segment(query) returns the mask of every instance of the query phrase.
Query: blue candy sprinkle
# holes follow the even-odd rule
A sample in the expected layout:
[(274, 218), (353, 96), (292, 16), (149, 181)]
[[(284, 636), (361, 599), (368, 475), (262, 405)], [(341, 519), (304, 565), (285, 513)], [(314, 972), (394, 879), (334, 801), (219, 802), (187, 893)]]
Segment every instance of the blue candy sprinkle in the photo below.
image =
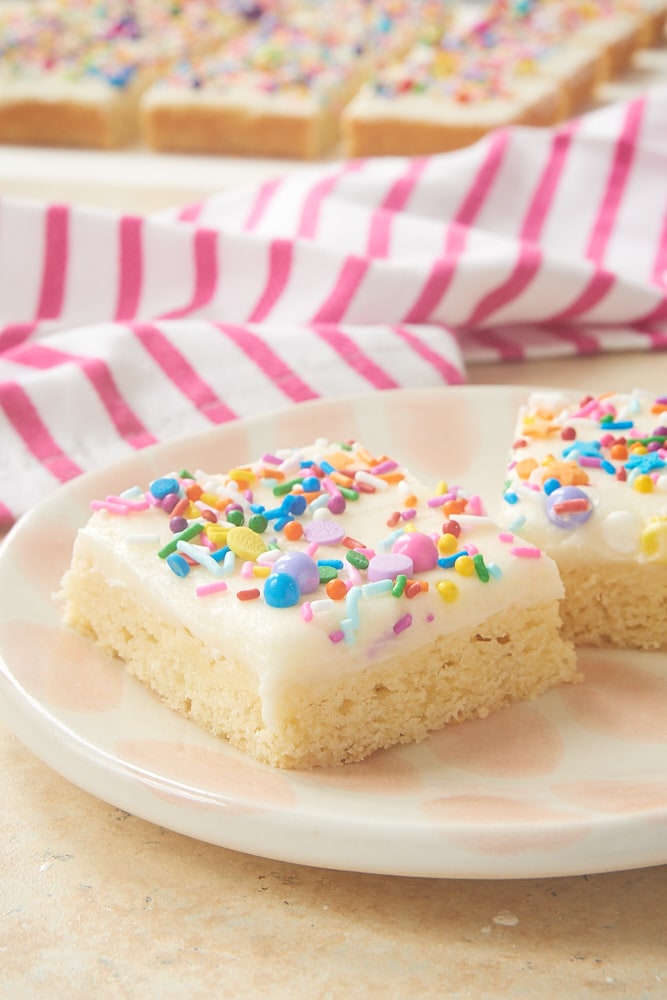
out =
[(166, 561), (167, 564), (174, 574), (182, 578), (187, 576), (190, 571), (190, 566), (186, 559), (181, 555), (177, 553), (173, 553), (167, 556)]
[(266, 579), (264, 587), (264, 599), (267, 605), (278, 608), (292, 607), (298, 603), (300, 595), (299, 586), (296, 580), (290, 575), (286, 573), (272, 573)]
[(171, 493), (178, 493), (179, 489), (179, 482), (175, 479), (171, 477), (163, 477), (152, 482), (149, 488), (152, 495), (157, 499), (161, 499)]

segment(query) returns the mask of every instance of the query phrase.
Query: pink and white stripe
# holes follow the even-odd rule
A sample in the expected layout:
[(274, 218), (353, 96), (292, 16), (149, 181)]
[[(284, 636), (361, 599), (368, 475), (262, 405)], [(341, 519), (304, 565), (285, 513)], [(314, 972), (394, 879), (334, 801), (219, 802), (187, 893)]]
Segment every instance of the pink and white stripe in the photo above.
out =
[(0, 475), (0, 523), (6, 526), (38, 497), (74, 475), (153, 443), (227, 421), (329, 395), (464, 382), (466, 363), (571, 356), (618, 350), (665, 350), (667, 342), (667, 90), (656, 90), (552, 130), (502, 129), (468, 149), (438, 156), (357, 161), (305, 169), (152, 217), (119, 215), (78, 206), (0, 199), (0, 430), (3, 442)]

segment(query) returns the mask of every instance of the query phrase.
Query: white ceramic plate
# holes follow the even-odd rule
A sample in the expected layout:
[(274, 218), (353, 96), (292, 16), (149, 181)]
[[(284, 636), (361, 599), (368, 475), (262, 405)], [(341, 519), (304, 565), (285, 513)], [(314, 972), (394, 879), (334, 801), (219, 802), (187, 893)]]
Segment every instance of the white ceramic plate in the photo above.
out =
[(115, 466), (78, 479), (36, 506), (9, 535), (0, 553), (0, 713), (29, 749), (81, 788), (136, 815), (192, 837), (240, 851), (308, 865), (382, 873), (448, 877), (505, 878), (578, 874), (667, 863), (667, 656), (655, 654), (592, 652), (581, 656), (585, 683), (556, 690), (534, 702), (519, 704), (485, 720), (449, 727), (420, 744), (375, 754), (362, 764), (310, 772), (282, 772), (261, 766), (171, 712), (83, 638), (62, 627), (53, 594), (68, 563), (75, 530), (88, 518), (89, 500), (150, 479), (177, 465), (225, 468), (283, 444), (305, 444), (317, 436), (354, 437), (409, 464), (421, 477), (458, 481), (486, 495), (490, 506), (501, 491), (504, 460), (517, 406), (526, 389), (467, 387), (438, 390), (398, 391), (300, 405), (279, 414), (231, 424), (187, 440), (146, 450)]

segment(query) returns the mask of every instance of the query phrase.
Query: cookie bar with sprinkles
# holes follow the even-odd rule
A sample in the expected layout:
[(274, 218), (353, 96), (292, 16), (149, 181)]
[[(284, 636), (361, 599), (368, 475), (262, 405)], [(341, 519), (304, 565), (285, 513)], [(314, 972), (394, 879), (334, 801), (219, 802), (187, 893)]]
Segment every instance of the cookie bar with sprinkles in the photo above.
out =
[(420, 740), (445, 724), (486, 715), (515, 700), (533, 698), (554, 685), (576, 679), (574, 652), (559, 635), (562, 586), (555, 564), (536, 548), (500, 530), (485, 513), (480, 497), (450, 483), (428, 489), (397, 461), (384, 455), (374, 457), (359, 443), (318, 441), (307, 447), (280, 450), (223, 474), (184, 470), (94, 501), (91, 519), (77, 534), (70, 568), (64, 577), (61, 594), (66, 622), (124, 661), (127, 671), (159, 694), (168, 706), (263, 762), (287, 769), (356, 762), (379, 748)]
[(340, 137), (340, 113), (369, 75), (390, 60), (401, 57), (423, 32), (439, 34), (446, 22), (447, 5), (433, 0), (342, 0), (335, 5), (323, 3), (308, 5), (286, 3), (279, 16), (266, 15), (251, 31), (227, 44), (215, 55), (183, 62), (149, 89), (140, 106), (142, 132), (147, 145), (154, 150), (241, 154), (314, 159), (333, 147)]
[(45, 0), (0, 12), (0, 142), (112, 148), (127, 144), (138, 136), (138, 100), (145, 89), (184, 56), (219, 45), (248, 26), (241, 0), (216, 3), (211, 0), (197, 0), (178, 6), (121, 0), (100, 4), (85, 0), (73, 4), (58, 0)]
[(637, 391), (582, 397), (556, 392), (535, 392), (529, 397), (519, 416), (504, 496), (503, 524), (543, 550), (557, 562), (567, 592), (562, 610), (565, 634), (577, 644), (648, 649), (667, 649), (667, 397)]
[(460, 148), (473, 142), (495, 128), (513, 125), (552, 125), (583, 110), (598, 83), (624, 71), (638, 46), (656, 34), (657, 11), (652, 19), (639, 5), (612, 0), (496, 0), (471, 20), (467, 10), (442, 37), (427, 44), (422, 39), (404, 59), (374, 74), (344, 111), (343, 130), (346, 152), (353, 156), (385, 154), (426, 154)]

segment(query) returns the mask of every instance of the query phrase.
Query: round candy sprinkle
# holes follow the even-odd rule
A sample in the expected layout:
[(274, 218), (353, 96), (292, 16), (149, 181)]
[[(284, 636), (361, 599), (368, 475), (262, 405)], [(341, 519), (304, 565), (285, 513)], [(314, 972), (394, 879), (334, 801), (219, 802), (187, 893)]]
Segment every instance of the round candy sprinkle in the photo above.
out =
[(468, 554), (463, 554), (457, 558), (454, 564), (454, 568), (460, 575), (469, 577), (475, 574), (475, 566), (472, 558)]
[(651, 520), (642, 533), (641, 538), (641, 548), (644, 555), (649, 559), (665, 563), (667, 563), (667, 517), (656, 517)]
[(442, 533), (452, 535), (456, 538), (460, 537), (461, 530), (461, 526), (459, 522), (453, 519), (447, 519), (442, 526)]
[(321, 545), (336, 545), (341, 543), (345, 537), (345, 531), (338, 521), (328, 518), (321, 518), (308, 523), (304, 528), (304, 532), (306, 537), (309, 542), (315, 542)]
[(253, 531), (259, 534), (263, 533), (268, 528), (268, 521), (261, 513), (256, 513), (251, 516), (248, 521), (248, 527)]
[(437, 543), (437, 548), (440, 554), (445, 556), (453, 554), (458, 549), (458, 542), (456, 536), (450, 533), (447, 533), (440, 536)]
[(372, 582), (385, 579), (395, 580), (398, 575), (402, 574), (408, 577), (412, 577), (414, 570), (413, 560), (406, 554), (398, 553), (382, 553), (374, 556), (369, 562), (368, 569), (368, 580)]
[(170, 518), (172, 519), (169, 522), (169, 527), (172, 532), (177, 533), (182, 531), (188, 527), (188, 521), (184, 517), (180, 516)]
[(639, 549), (641, 532), (643, 525), (642, 519), (636, 512), (618, 510), (611, 512), (603, 518), (601, 525), (602, 534), (606, 543), (612, 551), (627, 555), (635, 554)]
[(328, 597), (335, 601), (343, 600), (346, 597), (348, 589), (343, 579), (332, 579), (326, 585), (326, 592)]
[(292, 607), (299, 602), (300, 593), (298, 584), (294, 577), (286, 573), (273, 573), (266, 578), (264, 586), (264, 599), (267, 605), (278, 608)]
[(274, 573), (289, 575), (297, 582), (300, 594), (313, 593), (320, 585), (320, 572), (316, 562), (304, 552), (289, 552), (281, 556), (275, 563), (273, 569)]
[(559, 527), (568, 528), (574, 528), (586, 522), (591, 515), (593, 510), (591, 501), (585, 492), (576, 486), (563, 486), (556, 489), (546, 497), (546, 512), (550, 521)]
[(450, 603), (456, 600), (459, 592), (457, 586), (453, 581), (445, 580), (441, 580), (436, 585), (436, 589), (445, 602)]
[(338, 515), (344, 513), (346, 506), (346, 501), (342, 494), (339, 493), (330, 497), (327, 504), (327, 508), (331, 514)]
[(416, 531), (401, 535), (394, 543), (392, 547), (392, 552), (409, 556), (413, 564), (414, 572), (424, 572), (432, 569), (437, 565), (438, 555), (438, 548), (430, 536)]

